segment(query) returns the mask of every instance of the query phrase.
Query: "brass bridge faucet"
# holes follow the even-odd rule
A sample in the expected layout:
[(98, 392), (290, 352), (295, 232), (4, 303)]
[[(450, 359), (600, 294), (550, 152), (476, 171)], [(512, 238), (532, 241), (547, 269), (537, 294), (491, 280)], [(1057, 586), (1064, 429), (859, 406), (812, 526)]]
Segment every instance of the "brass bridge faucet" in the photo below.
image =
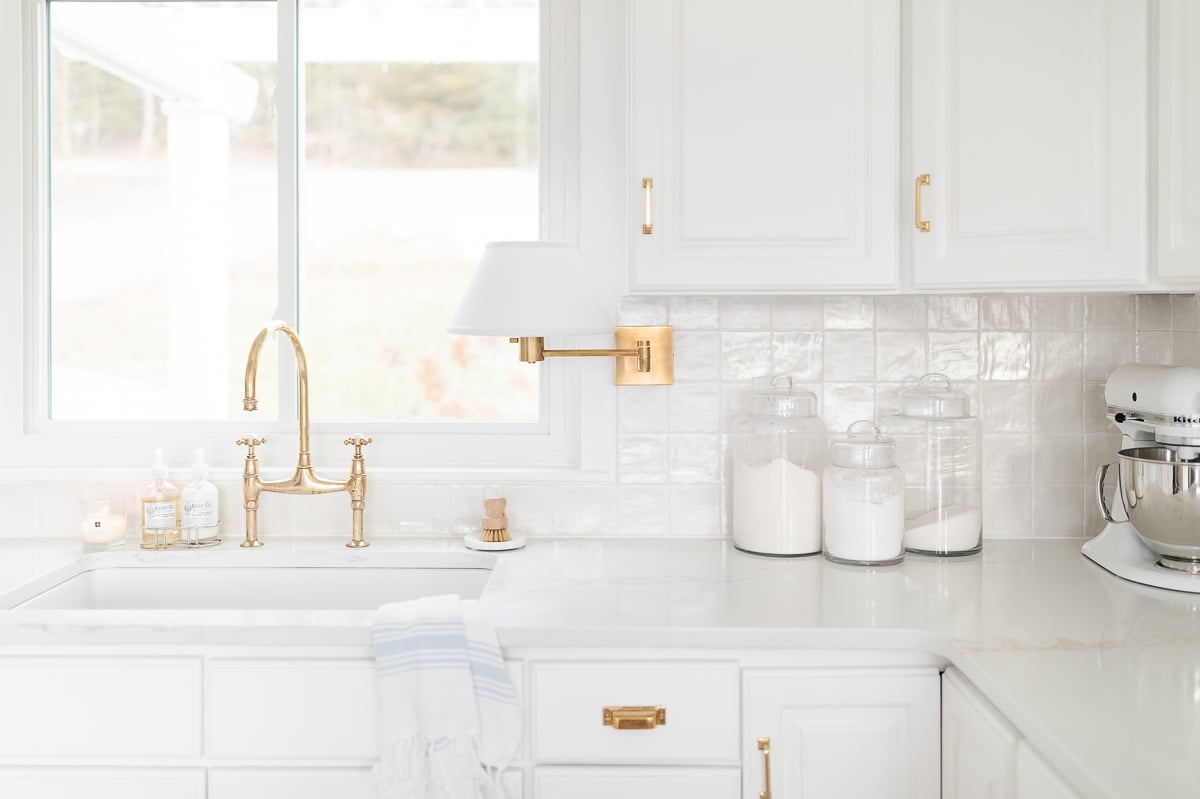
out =
[(260, 494), (264, 491), (285, 494), (322, 494), (346, 491), (350, 493), (352, 516), (352, 538), (345, 546), (355, 548), (369, 546), (363, 535), (363, 512), (365, 505), (366, 474), (362, 448), (372, 442), (371, 438), (353, 437), (345, 439), (344, 444), (353, 446), (355, 450), (348, 479), (341, 481), (326, 480), (313, 473), (309, 445), (309, 418), (307, 365), (304, 350), (297, 333), (283, 322), (273, 320), (262, 329), (252, 343), (246, 364), (244, 408), (247, 412), (257, 410), (256, 379), (259, 358), (263, 344), (276, 331), (285, 334), (292, 345), (296, 360), (299, 383), (299, 454), (296, 472), (289, 478), (276, 481), (263, 481), (260, 477), (255, 447), (265, 443), (266, 438), (242, 438), (235, 443), (248, 447), (243, 474), (244, 509), (246, 514), (245, 540), (240, 547), (259, 547), (264, 544), (257, 538), (257, 515)]

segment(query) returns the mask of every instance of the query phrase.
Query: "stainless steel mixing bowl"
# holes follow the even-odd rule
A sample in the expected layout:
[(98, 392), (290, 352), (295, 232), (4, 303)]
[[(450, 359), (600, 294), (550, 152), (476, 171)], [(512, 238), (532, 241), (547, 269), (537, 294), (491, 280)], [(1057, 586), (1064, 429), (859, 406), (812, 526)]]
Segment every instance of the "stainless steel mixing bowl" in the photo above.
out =
[[(1118, 452), (1118, 495), (1131, 523), (1141, 540), (1160, 557), (1159, 563), (1164, 567), (1200, 574), (1200, 460), (1182, 461), (1174, 450), (1164, 447), (1127, 448)], [(1105, 464), (1097, 474), (1097, 492), (1101, 511), (1107, 521), (1115, 521), (1104, 495), (1104, 480), (1110, 464)]]

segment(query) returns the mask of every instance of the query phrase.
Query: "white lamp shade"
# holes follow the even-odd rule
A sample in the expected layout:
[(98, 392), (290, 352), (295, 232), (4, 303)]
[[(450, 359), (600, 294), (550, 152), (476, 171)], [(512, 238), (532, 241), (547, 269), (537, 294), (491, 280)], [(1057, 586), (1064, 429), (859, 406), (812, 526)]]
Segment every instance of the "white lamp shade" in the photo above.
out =
[(577, 335), (614, 332), (615, 323), (591, 288), (584, 273), (582, 259), (575, 245), (559, 242), (493, 242), (487, 244), (481, 260), (465, 290), (446, 332), (470, 335), (522, 337)]

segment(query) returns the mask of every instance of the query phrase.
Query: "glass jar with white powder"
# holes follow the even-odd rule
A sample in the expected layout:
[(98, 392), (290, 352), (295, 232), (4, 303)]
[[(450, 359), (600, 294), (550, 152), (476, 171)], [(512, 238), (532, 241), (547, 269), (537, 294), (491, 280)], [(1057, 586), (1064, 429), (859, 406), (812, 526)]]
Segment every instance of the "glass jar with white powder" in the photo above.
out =
[(941, 556), (967, 555), (979, 552), (982, 546), (981, 475), (979, 419), (971, 414), (969, 397), (942, 374), (927, 374), (915, 384), (901, 388), (898, 398), (898, 412), (884, 421), (885, 431), (896, 439), (897, 460), (906, 477), (905, 520), (905, 547), (908, 552)]
[(749, 399), (749, 412), (738, 418), (733, 439), (731, 524), (735, 547), (748, 552), (779, 556), (799, 556), (819, 553), (822, 548), (821, 477), (826, 461), (826, 426), (817, 413), (817, 399), (813, 393), (799, 388), (788, 375), (754, 378)]
[(894, 440), (880, 434), (879, 428), (870, 421), (862, 420), (850, 424), (845, 437), (834, 439), (830, 448), (830, 462), (823, 479), (824, 554), (828, 560), (854, 565), (886, 565), (900, 562), (904, 555), (904, 476), (894, 459)]

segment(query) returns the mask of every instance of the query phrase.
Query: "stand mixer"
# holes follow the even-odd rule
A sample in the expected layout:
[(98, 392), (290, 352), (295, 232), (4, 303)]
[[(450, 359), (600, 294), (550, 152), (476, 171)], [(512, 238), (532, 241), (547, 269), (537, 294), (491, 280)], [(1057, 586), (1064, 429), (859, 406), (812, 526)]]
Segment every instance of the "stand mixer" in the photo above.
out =
[(1100, 534), (1083, 545), (1082, 552), (1089, 559), (1115, 575), (1134, 582), (1179, 591), (1200, 593), (1200, 368), (1134, 364), (1117, 367), (1104, 385), (1107, 416), (1120, 430), (1122, 437), (1118, 456), (1120, 475), (1111, 510), (1104, 493), (1105, 476), (1113, 463), (1101, 467), (1097, 475), (1097, 500), (1108, 523)]

